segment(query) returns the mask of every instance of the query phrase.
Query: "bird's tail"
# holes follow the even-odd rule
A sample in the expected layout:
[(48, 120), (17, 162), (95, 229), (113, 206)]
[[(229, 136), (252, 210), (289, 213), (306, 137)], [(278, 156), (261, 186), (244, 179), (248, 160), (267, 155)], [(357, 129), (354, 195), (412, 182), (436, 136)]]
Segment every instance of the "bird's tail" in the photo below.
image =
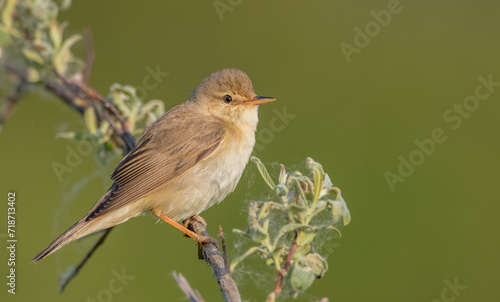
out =
[(97, 231), (94, 226), (93, 228), (93, 223), (86, 222), (84, 217), (58, 237), (45, 249), (34, 257), (31, 262), (36, 264), (37, 263), (49, 255), (53, 253), (69, 243), (74, 240), (78, 239)]

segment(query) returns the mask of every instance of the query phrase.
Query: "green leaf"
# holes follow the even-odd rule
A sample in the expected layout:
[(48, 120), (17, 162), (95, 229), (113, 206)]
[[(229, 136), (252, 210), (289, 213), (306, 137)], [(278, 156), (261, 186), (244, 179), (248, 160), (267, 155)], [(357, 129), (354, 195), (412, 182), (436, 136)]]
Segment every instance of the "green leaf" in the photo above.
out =
[(297, 245), (302, 246), (306, 245), (312, 242), (316, 235), (316, 233), (315, 232), (305, 231), (303, 232), (299, 232), (297, 239)]
[(23, 53), (26, 58), (31, 61), (35, 61), (36, 63), (43, 64), (44, 62), (43, 58), (36, 52), (32, 50), (28, 49), (23, 49)]
[[(273, 255), (272, 259), (282, 259), (284, 255), (287, 250), (287, 247), (285, 245), (281, 245), (277, 247), (272, 251)], [(275, 261), (277, 260), (273, 260), (273, 262)], [(277, 264), (280, 265), (280, 263)], [(280, 260), (279, 262), (281, 262)]]
[(305, 265), (305, 266), (311, 270), (316, 277), (317, 278), (322, 278), (328, 269), (328, 263), (323, 257), (316, 253), (312, 253), (307, 255), (300, 261)]
[(311, 226), (306, 224), (303, 224), (291, 223), (284, 226), (280, 229), (278, 233), (274, 239), (273, 246), (275, 247), (278, 245), (280, 238), (290, 232), (294, 231), (301, 228), (311, 228)]
[(97, 121), (95, 113), (93, 107), (87, 107), (84, 112), (84, 121), (89, 133), (93, 135), (97, 133)]
[(302, 228), (312, 228), (310, 225), (304, 224), (291, 223), (284, 226), (280, 229), (279, 234), (283, 234)]
[(317, 201), (319, 200), (323, 182), (323, 172), (321, 167), (318, 163), (318, 165), (314, 166), (313, 170), (314, 188), (313, 207), (311, 208), (315, 209)]
[(253, 241), (258, 242), (256, 243), (261, 243), (269, 237), (269, 235), (267, 229), (269, 224), (269, 220), (268, 219), (264, 221), (264, 225), (262, 227), (256, 220), (252, 225), (251, 231), (250, 235)]
[(71, 47), (77, 42), (82, 39), (81, 35), (77, 34), (75, 34), (70, 37), (63, 42), (61, 48), (56, 53), (54, 57), (54, 66), (57, 72), (62, 75), (65, 75), (67, 67), (68, 62), (72, 59)]
[(330, 225), (326, 227), (326, 229), (333, 230), (340, 236), (338, 237), (342, 237), (342, 235), (339, 229), (331, 225)]
[(58, 50), (60, 48), (63, 34), (64, 26), (64, 25), (59, 26), (59, 24), (55, 21), (50, 24), (49, 31), (50, 37), (54, 46), (54, 49)]
[(299, 246), (297, 247), (293, 257), (295, 260), (302, 257), (310, 252), (311, 248), (311, 245), (305, 245), (303, 246)]
[(153, 118), (153, 121), (163, 114), (165, 109), (164, 104), (162, 101), (158, 100), (152, 100), (146, 103), (141, 107), (140, 113), (141, 117), (142, 115), (151, 114)]
[(343, 220), (343, 225), (345, 226), (350, 223), (351, 219), (351, 216), (348, 208), (340, 193), (340, 190), (338, 190), (338, 193), (337, 198), (340, 200), (332, 201), (331, 200), (333, 219), (334, 219), (334, 223), (340, 220), (341, 216)]
[(286, 196), (288, 193), (289, 192), (287, 186), (280, 183), (280, 184), (277, 185), (274, 190), (277, 197), (278, 196)]
[(246, 232), (239, 229), (232, 229), (233, 233), (241, 235), (246, 238), (251, 239), (252, 239), (250, 235)]
[(305, 213), (307, 210), (307, 208), (295, 203), (294, 203), (290, 205), (289, 210), (294, 214)]
[(266, 202), (261, 206), (259, 211), (258, 218), (256, 219), (260, 220), (268, 216), (270, 212), (273, 207), (273, 203), (271, 202)]
[(315, 279), (315, 275), (314, 274), (310, 269), (301, 267), (299, 265), (295, 265), (292, 271), (290, 278), (290, 283), (293, 290), (299, 292), (304, 292), (311, 286)]
[(72, 1), (73, 0), (62, 0), (58, 1), (60, 2), (59, 6), (61, 10), (64, 10), (69, 9), (70, 5), (71, 7)]
[(285, 185), (288, 177), (289, 175), (286, 171), (284, 165), (280, 164), (280, 169), (279, 180), (279, 184)]
[(14, 10), (17, 3), (17, 0), (7, 0), (4, 6), (2, 14), (2, 22), (8, 32), (12, 27)]
[(122, 85), (118, 83), (114, 83), (111, 87), (110, 90), (113, 91), (117, 91), (123, 93), (132, 98), (137, 98), (136, 93), (136, 88), (132, 86), (128, 85)]
[(232, 260), (229, 268), (230, 272), (233, 272), (235, 267), (242, 261), (249, 256), (256, 252), (260, 250), (259, 247), (252, 247), (248, 250), (242, 255)]
[(254, 163), (255, 163), (260, 173), (264, 180), (271, 190), (274, 190), (275, 186), (275, 185), (268, 172), (264, 165), (259, 158), (252, 156), (251, 156), (250, 160)]
[(33, 83), (40, 81), (40, 76), (38, 71), (34, 68), (30, 66), (30, 67), (27, 68), (27, 78), (28, 82)]
[(307, 198), (297, 177), (290, 177), (297, 191), (296, 196), (297, 194), (297, 200), (299, 201), (300, 205), (304, 207), (308, 207)]

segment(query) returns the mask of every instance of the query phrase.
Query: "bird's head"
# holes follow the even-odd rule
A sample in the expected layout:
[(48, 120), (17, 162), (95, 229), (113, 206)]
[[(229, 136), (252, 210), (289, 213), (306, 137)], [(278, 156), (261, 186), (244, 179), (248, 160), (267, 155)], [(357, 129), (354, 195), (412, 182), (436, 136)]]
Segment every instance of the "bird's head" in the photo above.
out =
[(193, 93), (190, 99), (195, 102), (210, 114), (220, 118), (225, 121), (234, 123), (237, 125), (249, 124), (249, 126), (256, 126), (258, 119), (257, 115), (258, 105), (274, 101), (276, 98), (259, 96), (255, 93), (250, 78), (243, 72), (237, 69), (228, 68), (219, 71), (212, 74), (203, 80)]

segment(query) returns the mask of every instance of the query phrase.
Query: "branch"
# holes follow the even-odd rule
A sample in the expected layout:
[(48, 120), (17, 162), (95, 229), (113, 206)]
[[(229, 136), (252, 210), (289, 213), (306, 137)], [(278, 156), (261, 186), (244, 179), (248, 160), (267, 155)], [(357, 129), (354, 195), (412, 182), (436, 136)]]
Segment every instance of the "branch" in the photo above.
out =
[[(59, 82), (46, 78), (43, 81), (43, 87), (69, 105), (82, 115), (87, 107), (92, 106), (101, 120), (107, 120), (113, 129), (119, 136), (123, 142), (114, 139), (115, 143), (122, 148), (126, 154), (135, 146), (135, 139), (128, 130), (123, 118), (116, 109), (94, 90), (83, 83), (77, 85), (74, 81), (64, 80)], [(28, 81), (28, 75), (27, 71), (7, 62), (3, 67), (8, 72), (14, 75), (20, 80), (15, 94), (9, 98), (9, 103), (6, 111), (3, 113), (0, 125), (0, 129), (8, 117), (14, 104), (17, 103), (21, 96), (21, 86), (33, 84)], [(75, 270), (71, 271), (69, 275), (62, 280), (60, 286), (60, 293), (64, 290), (69, 283), (79, 272), (97, 249), (98, 247), (102, 245), (113, 227), (111, 227), (103, 232), (100, 237), (84, 258), (78, 265)], [(107, 112), (102, 112), (101, 108), (94, 103), (93, 100), (97, 100), (103, 104), (105, 108), (111, 111), (121, 124), (121, 129), (119, 129), (114, 121)], [(77, 103), (77, 99), (86, 101)]]
[[(73, 56), (70, 49), (81, 37), (75, 34), (63, 40), (64, 25), (56, 21), (48, 24), (44, 18), (32, 18), (39, 11), (45, 12), (45, 7), (29, 1), (13, 1), (10, 10), (2, 14), (3, 30), (12, 37), (11, 41), (15, 49), (14, 58), (21, 54), (26, 66), (12, 64), (18, 60), (7, 59), (5, 64), (0, 65), (8, 73), (17, 77), (18, 83), (16, 93), (10, 97), (5, 111), (0, 117), (0, 131), (3, 124), (10, 114), (14, 105), (20, 100), (23, 86), (40, 86), (52, 93), (76, 111), (85, 116), (85, 123), (93, 135), (103, 128), (105, 133), (106, 141), (111, 137), (114, 143), (127, 153), (135, 147), (135, 138), (131, 135), (127, 122), (122, 113), (132, 116), (129, 121), (134, 121), (137, 113), (120, 106), (123, 102), (119, 95), (113, 94), (110, 99), (104, 97), (88, 85), (94, 57), (93, 43), (90, 31), (84, 33), (87, 49), (85, 62)], [(221, 233), (224, 255), (220, 256), (217, 245), (209, 243), (199, 246), (199, 254), (211, 267), (227, 302), (241, 302), (240, 296), (235, 283), (226, 269), (227, 264), (225, 244), (221, 228)], [(112, 227), (102, 232), (101, 236), (82, 261), (73, 269), (68, 270), (64, 275), (60, 285), (61, 292), (79, 272), (98, 248), (102, 245), (112, 229)], [(204, 301), (190, 287), (186, 280), (180, 275), (173, 274), (178, 283), (192, 301)], [(190, 224), (191, 229), (198, 234), (209, 236), (204, 224), (193, 220)], [(122, 96), (129, 95), (133, 101), (137, 101), (135, 93), (124, 92)], [(42, 29), (43, 34), (37, 35), (32, 32), (32, 28)], [(108, 123), (114, 134), (110, 136)], [(45, 48), (40, 45), (49, 45)], [(129, 126), (134, 127), (135, 123)], [(118, 108), (122, 109), (121, 113)]]
[(99, 239), (89, 251), (82, 261), (81, 261), (75, 269), (70, 271), (69, 275), (66, 277), (61, 279), (59, 291), (62, 293), (71, 280), (76, 276), (100, 245), (102, 245), (109, 234), (113, 228), (114, 227), (110, 227), (110, 228), (104, 230)]
[[(69, 105), (74, 109), (82, 115), (86, 106), (77, 105), (75, 101), (75, 97), (70, 90), (63, 86), (49, 79), (44, 79), (43, 84), (43, 88), (49, 91), (58, 97), (63, 101)], [(28, 75), (27, 71), (14, 65), (10, 63), (7, 63), (2, 66), (6, 71), (15, 76), (19, 79), (19, 85), (28, 85), (33, 84), (28, 81)]]
[(95, 56), (93, 46), (92, 32), (88, 29), (84, 29), (84, 35), (86, 47), (87, 49), (83, 74), (83, 82), (87, 84), (89, 79), (93, 64)]
[[(211, 243), (206, 243), (201, 246), (201, 254), (203, 258), (211, 267), (213, 271), (224, 297), (225, 301), (230, 302), (241, 302), (241, 298), (237, 287), (229, 272), (229, 269), (226, 269), (227, 265), (226, 266), (227, 261), (224, 256), (221, 256), (217, 247)], [(210, 236), (202, 222), (194, 220), (189, 220), (188, 228), (200, 235), (206, 236)], [(223, 239), (223, 248), (225, 251), (224, 243), (225, 243)]]
[(267, 300), (269, 302), (275, 301), (276, 297), (281, 293), (282, 289), (282, 283), (285, 276), (291, 264), (292, 259), (295, 252), (298, 246), (297, 243), (298, 232), (294, 230), (294, 238), (288, 254), (287, 257), (286, 261), (283, 266), (281, 270), (277, 271), (278, 276), (276, 284), (274, 290), (268, 295)]
[(172, 274), (176, 281), (178, 285), (185, 294), (187, 298), (189, 298), (191, 302), (204, 302), (204, 300), (198, 291), (192, 289), (187, 280), (181, 273), (178, 273), (174, 271)]
[[(107, 102), (105, 98), (92, 88), (82, 82), (77, 81), (60, 77), (61, 82), (55, 81), (48, 78), (42, 79), (43, 87), (58, 97), (74, 109), (81, 114), (90, 106), (94, 108), (100, 120), (106, 120), (110, 124), (114, 131), (122, 141), (115, 139), (115, 143), (123, 149), (125, 153), (131, 152), (135, 144), (135, 139), (130, 133), (123, 117), (114, 106)], [(28, 80), (28, 75), (27, 71), (7, 62), (4, 66), (6, 71), (16, 76), (22, 85), (27, 85), (31, 84)], [(99, 103), (118, 120), (120, 127), (118, 127), (113, 119), (106, 113), (99, 109)]]
[(7, 104), (3, 112), (1, 113), (0, 118), (0, 132), (2, 131), (3, 127), (3, 126), (12, 113), (16, 104), (17, 104), (23, 95), (23, 89), (24, 85), (21, 83), (19, 83), (16, 88), (16, 89), (13, 94), (7, 97)]

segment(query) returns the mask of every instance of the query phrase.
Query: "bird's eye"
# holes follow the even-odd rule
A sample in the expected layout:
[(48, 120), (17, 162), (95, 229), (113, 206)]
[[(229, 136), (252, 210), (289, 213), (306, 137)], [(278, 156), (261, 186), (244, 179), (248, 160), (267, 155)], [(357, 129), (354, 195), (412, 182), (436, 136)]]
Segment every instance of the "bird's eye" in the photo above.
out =
[(232, 97), (228, 94), (224, 96), (224, 100), (227, 104), (228, 103), (232, 102)]

